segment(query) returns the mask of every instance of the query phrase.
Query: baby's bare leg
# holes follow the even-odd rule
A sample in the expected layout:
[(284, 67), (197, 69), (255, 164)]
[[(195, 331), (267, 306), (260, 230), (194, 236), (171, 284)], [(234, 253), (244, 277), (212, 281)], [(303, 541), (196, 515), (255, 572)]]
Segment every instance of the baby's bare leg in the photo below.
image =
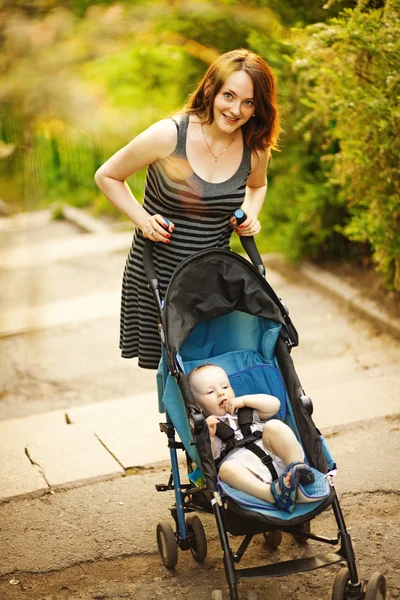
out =
[(243, 491), (260, 499), (274, 504), (274, 499), (270, 490), (270, 485), (262, 481), (247, 468), (244, 464), (239, 461), (232, 459), (222, 463), (219, 470), (220, 479), (236, 489)]
[[(228, 484), (235, 489), (240, 490), (267, 502), (276, 503), (270, 489), (270, 484), (262, 481), (243, 464), (239, 461), (232, 459), (222, 463), (219, 470), (219, 476), (222, 481)], [(313, 500), (306, 498), (300, 490), (298, 490), (297, 502), (310, 502)]]
[(264, 446), (271, 452), (280, 458), (287, 465), (293, 462), (300, 462), (304, 461), (304, 455), (301, 447), (290, 427), (281, 421), (273, 419), (264, 424), (262, 438)]
[[(288, 425), (276, 419), (268, 421), (264, 426), (262, 439), (265, 448), (280, 458), (287, 465), (293, 462), (304, 462), (304, 453), (294, 433)], [(306, 497), (300, 489), (298, 489), (297, 501), (305, 503), (314, 501)]]

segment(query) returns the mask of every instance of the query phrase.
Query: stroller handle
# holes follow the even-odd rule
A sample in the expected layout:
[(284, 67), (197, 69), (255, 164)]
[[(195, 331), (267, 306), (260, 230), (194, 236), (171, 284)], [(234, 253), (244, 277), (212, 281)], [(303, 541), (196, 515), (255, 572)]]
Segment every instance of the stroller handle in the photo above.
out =
[(156, 272), (154, 265), (153, 256), (153, 251), (155, 243), (147, 238), (145, 241), (143, 253), (143, 264), (148, 284), (153, 293), (156, 303), (158, 312), (160, 317), (162, 314), (162, 302), (159, 290), (159, 284)]
[[(253, 236), (239, 236), (243, 248), (249, 257), (252, 263), (263, 276), (265, 276), (266, 272), (263, 262), (258, 250)], [(239, 225), (245, 221), (247, 217), (245, 213), (241, 208), (233, 212), (238, 224)]]
[(148, 282), (150, 286), (153, 290), (158, 289), (158, 281), (157, 276), (154, 265), (153, 258), (153, 250), (155, 243), (147, 238), (144, 245), (143, 256), (143, 263), (146, 276)]

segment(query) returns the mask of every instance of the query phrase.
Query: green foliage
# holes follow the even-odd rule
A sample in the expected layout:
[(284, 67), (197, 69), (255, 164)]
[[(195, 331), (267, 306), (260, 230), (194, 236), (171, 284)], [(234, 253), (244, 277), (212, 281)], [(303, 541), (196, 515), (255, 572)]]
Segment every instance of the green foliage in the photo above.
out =
[(108, 119), (105, 124), (114, 137), (118, 133), (118, 144), (123, 140), (128, 141), (138, 133), (155, 121), (172, 113), (185, 102), (187, 91), (193, 70), (191, 62), (181, 49), (171, 45), (156, 46), (152, 47), (136, 44), (87, 64), (84, 70), (85, 80), (102, 88), (107, 100)]
[(271, 166), (272, 182), (265, 207), (262, 213), (262, 222), (264, 235), (270, 237), (276, 250), (281, 251), (292, 261), (298, 261), (305, 256), (315, 258), (326, 252), (329, 244), (331, 253), (340, 253), (341, 236), (334, 233), (334, 228), (337, 222), (342, 218), (343, 208), (336, 200), (334, 190), (327, 185), (323, 177), (323, 172), (313, 172), (307, 169), (307, 163), (302, 153), (305, 147), (299, 146), (297, 155), (298, 161), (292, 152), (288, 157), (278, 156), (274, 158)]
[(286, 26), (293, 27), (302, 27), (311, 23), (322, 22), (328, 18), (336, 15), (341, 10), (346, 7), (354, 7), (356, 4), (356, 0), (344, 0), (325, 2), (318, 0), (309, 0), (306, 2), (300, 2), (297, 0), (286, 0), (283, 2), (280, 0), (252, 0), (251, 5), (265, 5), (275, 12)]
[(400, 175), (399, 164), (400, 142), (399, 132), (400, 126), (400, 78), (398, 70), (400, 63), (400, 0), (387, 0), (385, 8), (348, 11), (327, 23), (310, 26), (305, 31), (305, 37), (300, 40), (298, 54), (294, 65), (299, 77), (307, 111), (301, 122), (302, 133), (311, 138), (322, 133), (320, 159), (327, 165), (326, 182), (337, 191), (338, 202), (346, 207), (345, 218), (337, 222), (334, 229), (351, 241), (367, 244), (372, 250), (373, 257), (391, 287), (400, 291)]
[(253, 33), (251, 37), (252, 47), (274, 67), (279, 84), (283, 131), (280, 146), (281, 152), (275, 153), (269, 167), (269, 190), (261, 215), (263, 237), (268, 241), (268, 247), (281, 252), (290, 260), (297, 261), (306, 256), (313, 258), (330, 254), (337, 256), (343, 251), (347, 245), (345, 237), (335, 230), (337, 223), (342, 221), (346, 213), (346, 208), (338, 199), (337, 187), (327, 185), (327, 174), (329, 170), (329, 163), (321, 161), (323, 137), (323, 129), (314, 123), (309, 131), (302, 130), (298, 125), (309, 112), (309, 107), (301, 102), (303, 91), (291, 65), (298, 59), (295, 46), (297, 29), (282, 37), (271, 40), (262, 35)]
[(57, 203), (52, 208), (52, 219), (55, 220), (59, 221), (61, 220), (65, 220), (65, 216), (63, 204)]
[[(0, 187), (6, 200), (15, 203), (19, 209), (30, 210), (63, 198), (78, 206), (98, 205), (99, 193), (93, 181), (94, 172), (110, 155), (152, 122), (171, 113), (184, 103), (192, 71), (191, 61), (182, 49), (169, 45), (158, 46), (140, 39), (148, 35), (147, 3), (123, 9), (117, 5), (101, 8), (94, 5), (80, 21), (64, 9), (53, 8), (41, 16), (40, 10), (29, 13), (28, 6), (21, 2), (25, 12), (9, 10), (9, 18), (0, 23), (3, 40), (1, 59), (5, 69), (0, 77), (0, 99), (2, 106), (0, 138)], [(133, 189), (140, 201), (143, 193), (143, 173), (133, 178)], [(42, 4), (43, 11), (51, 2)], [(156, 8), (152, 2), (150, 14)]]
[[(264, 35), (270, 35), (282, 29), (276, 14), (266, 7), (256, 8), (246, 2), (217, 0), (213, 3), (201, 2), (193, 2), (189, 3), (185, 0), (178, 0), (173, 5), (170, 11), (163, 13), (156, 24), (156, 31), (164, 36), (172, 37), (175, 32), (183, 45), (185, 40), (195, 41), (197, 45), (197, 57), (202, 60), (207, 59), (207, 54), (201, 52), (202, 48), (216, 48), (221, 52), (240, 47), (247, 46), (248, 37), (252, 31), (264, 32)], [(198, 75), (202, 75), (204, 71), (204, 63), (199, 65), (201, 70)], [(217, 57), (210, 54), (209, 62)], [(193, 54), (196, 55), (196, 44), (192, 49)]]

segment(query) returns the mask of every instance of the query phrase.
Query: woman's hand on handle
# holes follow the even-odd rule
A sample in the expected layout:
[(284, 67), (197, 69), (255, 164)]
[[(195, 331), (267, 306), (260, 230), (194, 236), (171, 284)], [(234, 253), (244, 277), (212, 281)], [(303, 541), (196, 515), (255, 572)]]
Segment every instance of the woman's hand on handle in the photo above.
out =
[(231, 220), (234, 230), (239, 236), (253, 236), (258, 234), (261, 230), (261, 226), (259, 221), (256, 216), (247, 216), (246, 220), (239, 225), (234, 215)]
[(156, 215), (149, 216), (144, 225), (142, 230), (144, 237), (156, 242), (170, 243), (171, 235), (174, 229), (174, 223), (163, 217), (159, 214), (154, 214)]

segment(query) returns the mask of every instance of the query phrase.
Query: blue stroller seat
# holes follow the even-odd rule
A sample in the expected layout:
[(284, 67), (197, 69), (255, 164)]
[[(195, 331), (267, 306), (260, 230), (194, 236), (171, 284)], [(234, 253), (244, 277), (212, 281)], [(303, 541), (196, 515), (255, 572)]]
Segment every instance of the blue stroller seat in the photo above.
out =
[[(301, 441), (291, 404), (288, 398), (284, 382), (275, 357), (275, 348), (282, 326), (270, 320), (263, 320), (243, 312), (234, 311), (225, 315), (201, 323), (191, 332), (182, 345), (178, 354), (178, 359), (186, 375), (197, 366), (210, 363), (222, 367), (227, 373), (236, 396), (259, 393), (266, 393), (276, 396), (280, 401), (280, 409), (275, 417), (283, 421), (291, 427), (301, 444)], [(225, 497), (225, 502), (235, 503), (236, 509), (256, 513), (255, 518), (266, 518), (270, 523), (283, 520), (292, 522), (303, 521), (306, 515), (315, 512), (330, 495), (330, 487), (324, 474), (314, 468), (315, 482), (302, 491), (316, 501), (305, 504), (297, 504), (293, 514), (280, 510), (273, 504), (262, 502), (217, 480), (217, 488)], [(176, 411), (177, 406), (184, 407), (184, 403), (178, 386), (172, 384), (173, 378), (169, 376), (163, 397), (163, 404), (170, 415), (181, 438), (191, 450), (192, 444), (186, 412), (183, 409), (179, 419)], [(330, 468), (334, 467), (333, 459), (326, 449), (326, 456)], [(239, 345), (237, 340), (238, 332), (245, 332)], [(201, 465), (201, 459), (192, 453), (194, 462)], [(236, 349), (226, 351), (233, 344)]]

